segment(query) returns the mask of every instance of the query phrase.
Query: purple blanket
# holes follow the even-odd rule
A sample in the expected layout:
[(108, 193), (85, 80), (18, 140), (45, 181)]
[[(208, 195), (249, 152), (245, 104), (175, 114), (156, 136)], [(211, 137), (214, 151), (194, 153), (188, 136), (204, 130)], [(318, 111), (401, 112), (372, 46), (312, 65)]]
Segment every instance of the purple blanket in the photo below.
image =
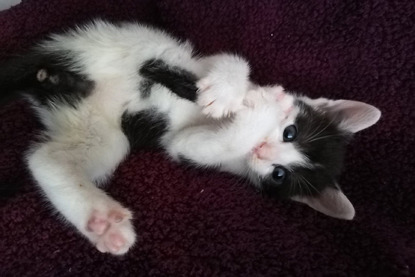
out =
[(358, 134), (349, 147), (345, 169), (340, 182), (344, 191), (356, 208), (356, 218), (352, 221), (342, 221), (324, 216), (303, 205), (287, 201), (275, 201), (264, 198), (248, 185), (230, 175), (186, 167), (169, 161), (162, 152), (155, 150), (135, 151), (119, 168), (105, 190), (134, 212), (134, 224), (139, 236), (136, 246), (124, 257), (115, 257), (100, 253), (70, 226), (63, 224), (44, 199), (25, 167), (24, 154), (39, 127), (39, 122), (24, 101), (14, 102), (0, 109), (0, 184), (23, 185), (18, 195), (0, 201), (0, 276), (322, 276), (415, 276), (415, 145), (414, 141), (415, 119), (415, 1), (338, 0), (318, 1), (256, 0), (169, 0), (159, 1), (39, 0), (26, 0), (20, 5), (0, 13), (0, 60), (31, 45), (51, 31), (58, 31), (96, 17), (112, 20), (136, 20), (158, 25), (180, 37), (190, 39), (201, 52), (233, 51), (243, 55), (251, 62), (254, 80), (262, 84), (278, 82), (291, 90), (301, 91), (312, 97), (347, 98), (367, 102), (380, 108), (384, 115), (375, 126)]

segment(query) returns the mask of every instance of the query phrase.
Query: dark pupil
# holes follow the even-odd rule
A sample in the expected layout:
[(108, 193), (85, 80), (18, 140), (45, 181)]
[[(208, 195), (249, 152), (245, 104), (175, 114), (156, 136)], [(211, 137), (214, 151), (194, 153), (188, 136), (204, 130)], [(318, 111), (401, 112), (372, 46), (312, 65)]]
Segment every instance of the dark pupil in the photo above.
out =
[(273, 180), (279, 185), (283, 183), (285, 179), (286, 175), (286, 173), (285, 169), (279, 166), (278, 166), (274, 168), (272, 175)]
[(290, 142), (294, 141), (297, 135), (297, 129), (295, 125), (290, 125), (284, 129), (283, 136), (283, 141), (286, 142)]

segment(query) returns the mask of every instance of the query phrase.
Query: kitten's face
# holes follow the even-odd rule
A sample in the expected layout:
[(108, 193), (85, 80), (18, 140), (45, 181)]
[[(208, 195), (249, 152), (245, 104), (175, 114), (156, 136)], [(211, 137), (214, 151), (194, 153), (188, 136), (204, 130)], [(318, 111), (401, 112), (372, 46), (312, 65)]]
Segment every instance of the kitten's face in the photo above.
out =
[[(306, 164), (308, 159), (296, 148), (293, 142), (296, 140), (298, 133), (298, 128), (295, 121), (300, 111), (300, 107), (296, 105), (296, 101), (294, 97), (281, 91), (274, 94), (273, 92), (270, 97), (269, 91), (265, 91), (267, 99), (262, 103), (268, 106), (272, 105), (276, 109), (268, 109), (268, 117), (273, 117), (273, 123), (268, 126), (268, 129), (263, 131), (259, 140), (248, 156), (248, 163), (253, 172), (260, 178), (255, 178), (261, 181), (271, 176), (277, 166), (288, 168), (292, 164)], [(255, 109), (263, 109), (263, 105), (256, 104)]]
[(278, 124), (253, 148), (248, 158), (249, 165), (255, 173), (262, 189), (267, 193), (278, 198), (287, 198), (298, 195), (305, 196), (317, 195), (321, 190), (330, 185), (334, 186), (334, 181), (340, 172), (343, 158), (344, 149), (350, 133), (340, 130), (338, 126), (338, 121), (321, 111), (315, 109), (293, 96), (285, 95), (287, 99), (282, 107), (283, 115), (277, 115), (280, 119)]
[[(353, 132), (372, 125), (379, 119), (380, 113), (376, 108), (360, 102), (340, 100), (336, 101), (324, 99), (313, 100), (303, 97), (298, 97), (285, 93), (279, 88), (265, 88), (265, 101), (256, 105), (253, 109), (264, 109), (264, 106), (275, 106), (275, 109), (269, 109), (268, 117), (274, 117), (273, 125), (261, 134), (261, 138), (248, 155), (248, 165), (250, 169), (250, 177), (265, 193), (278, 198), (289, 198), (304, 202), (300, 199), (317, 199), (323, 195), (329, 193), (328, 198), (339, 196), (343, 202), (343, 196), (336, 183), (336, 178), (340, 175), (346, 145)], [(341, 217), (337, 211), (333, 216)], [(344, 206), (346, 203), (337, 203)]]

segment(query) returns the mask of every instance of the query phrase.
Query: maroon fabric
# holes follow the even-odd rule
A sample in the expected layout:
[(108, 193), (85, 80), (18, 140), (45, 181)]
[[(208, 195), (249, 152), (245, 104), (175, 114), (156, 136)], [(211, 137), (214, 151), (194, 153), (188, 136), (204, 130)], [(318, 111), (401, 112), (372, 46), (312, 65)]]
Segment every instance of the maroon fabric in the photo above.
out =
[(44, 199), (25, 168), (24, 153), (40, 125), (25, 102), (16, 102), (0, 109), (0, 184), (24, 184), (21, 193), (0, 203), (0, 276), (283, 276), (415, 276), (415, 207), (414, 148), (415, 35), (414, 1), (336, 0), (323, 1), (249, 0), (104, 1), (94, 0), (25, 0), (22, 4), (0, 14), (0, 40), (1, 58), (29, 46), (49, 32), (59, 30), (98, 16), (113, 20), (137, 20), (157, 24), (184, 38), (189, 38), (202, 53), (230, 50), (246, 56), (252, 64), (253, 78), (262, 84), (278, 82), (291, 89), (301, 91), (312, 97), (322, 96), (366, 101), (380, 108), (384, 114), (378, 124), (356, 136), (349, 148), (345, 170), (340, 183), (356, 209), (356, 219), (350, 222), (329, 218), (299, 204), (265, 199), (241, 181), (226, 174), (189, 168), (170, 161), (159, 151), (139, 151), (134, 153), (121, 165), (107, 189), (110, 194), (134, 211), (134, 224), (139, 236), (137, 244), (127, 255), (120, 257), (101, 254), (71, 227), (62, 223)]

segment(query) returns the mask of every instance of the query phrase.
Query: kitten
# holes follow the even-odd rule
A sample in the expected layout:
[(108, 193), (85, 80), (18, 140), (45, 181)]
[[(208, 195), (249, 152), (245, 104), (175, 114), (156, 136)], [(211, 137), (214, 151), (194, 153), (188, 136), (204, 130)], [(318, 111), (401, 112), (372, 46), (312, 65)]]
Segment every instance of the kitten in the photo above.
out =
[(345, 100), (312, 99), (287, 92), (279, 85), (262, 87), (249, 81), (249, 64), (243, 59), (230, 53), (196, 58), (189, 43), (179, 41), (159, 30), (134, 23), (112, 24), (101, 21), (96, 21), (63, 34), (53, 35), (30, 53), (0, 68), (0, 89), (2, 100), (23, 94), (28, 97), (44, 126), (42, 141), (33, 145), (27, 155), (28, 167), (47, 198), (58, 211), (102, 252), (124, 255), (135, 242), (135, 233), (132, 223), (132, 213), (96, 186), (107, 180), (132, 148), (155, 144), (161, 146), (173, 159), (189, 161), (197, 165), (209, 166), (250, 178), (254, 184), (272, 196), (291, 199), (302, 202), (327, 215), (345, 219), (353, 219), (355, 209), (339, 188), (336, 179), (340, 173), (346, 143), (351, 135), (376, 123), (380, 116), (379, 109), (364, 103)]

